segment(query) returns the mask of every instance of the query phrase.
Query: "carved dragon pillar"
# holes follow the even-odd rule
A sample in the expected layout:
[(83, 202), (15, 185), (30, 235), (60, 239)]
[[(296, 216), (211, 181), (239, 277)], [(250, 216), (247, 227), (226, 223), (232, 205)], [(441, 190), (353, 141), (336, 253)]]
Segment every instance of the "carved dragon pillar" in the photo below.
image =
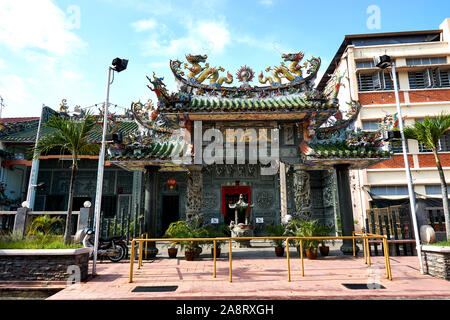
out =
[(202, 205), (203, 181), (201, 169), (201, 166), (190, 166), (189, 171), (187, 177), (186, 202), (186, 221), (192, 221), (198, 219), (202, 223), (204, 219), (204, 215), (201, 211)]
[(310, 177), (308, 172), (303, 169), (298, 167), (294, 167), (293, 179), (294, 195), (295, 211), (295, 215), (299, 218), (306, 219), (310, 219), (312, 214), (311, 203)]

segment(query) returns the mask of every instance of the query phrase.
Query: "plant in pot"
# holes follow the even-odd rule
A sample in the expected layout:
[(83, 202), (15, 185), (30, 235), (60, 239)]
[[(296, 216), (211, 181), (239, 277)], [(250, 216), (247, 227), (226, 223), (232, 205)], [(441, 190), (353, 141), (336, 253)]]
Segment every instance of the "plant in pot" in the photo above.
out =
[[(319, 226), (318, 235), (321, 236), (329, 236), (332, 231), (333, 233), (334, 229), (334, 224), (332, 223), (330, 224), (320, 224)], [(320, 240), (320, 245), (319, 250), (321, 254), (321, 256), (328, 256), (329, 254), (329, 246), (327, 246), (327, 243), (330, 242), (334, 245), (334, 240)]]
[[(267, 225), (266, 228), (266, 235), (270, 237), (277, 237), (286, 236), (285, 232), (286, 230), (284, 225), (280, 224), (281, 225)], [(271, 239), (272, 242), (275, 246), (275, 253), (277, 257), (282, 257), (284, 254), (284, 239)]]
[[(224, 225), (220, 225), (222, 226), (216, 227), (210, 226), (206, 227), (207, 233), (209, 238), (219, 238), (230, 237), (230, 234), (229, 227)], [(221, 254), (221, 249), (222, 245), (226, 242), (223, 240), (216, 240), (216, 258), (219, 258)], [(215, 257), (214, 256), (214, 240), (212, 240), (207, 242), (207, 244), (211, 246), (211, 256)]]
[[(165, 238), (182, 238), (186, 237), (187, 232), (186, 231), (187, 227), (185, 221), (178, 221), (171, 223), (163, 236)], [(178, 250), (178, 245), (179, 247), (180, 243), (179, 243), (175, 241), (169, 243), (168, 252), (169, 258), (176, 258)]]
[[(317, 220), (306, 220), (296, 219), (290, 221), (286, 228), (286, 234), (298, 237), (303, 237), (308, 238), (313, 237), (317, 237), (321, 235), (320, 233), (321, 227)], [(317, 250), (321, 240), (315, 239), (302, 239), (304, 253), (309, 259), (313, 259), (317, 258)], [(296, 240), (298, 252), (300, 240)]]

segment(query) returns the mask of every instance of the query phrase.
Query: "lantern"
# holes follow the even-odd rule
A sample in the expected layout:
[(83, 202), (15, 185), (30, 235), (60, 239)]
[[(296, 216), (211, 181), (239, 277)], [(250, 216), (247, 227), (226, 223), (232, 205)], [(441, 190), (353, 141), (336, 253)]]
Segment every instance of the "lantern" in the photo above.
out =
[(176, 186), (177, 182), (175, 179), (175, 178), (172, 177), (167, 180), (167, 185), (168, 185), (170, 189), (172, 189)]

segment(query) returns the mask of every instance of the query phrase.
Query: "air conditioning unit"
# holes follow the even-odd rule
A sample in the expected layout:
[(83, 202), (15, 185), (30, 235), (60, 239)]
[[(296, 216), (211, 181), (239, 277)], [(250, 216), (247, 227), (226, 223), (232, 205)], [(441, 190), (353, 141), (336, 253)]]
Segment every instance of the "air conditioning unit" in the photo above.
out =
[(381, 55), (383, 56), (377, 56), (373, 58), (374, 65), (379, 68), (384, 69), (391, 66), (391, 60), (390, 56), (386, 55)]
[(383, 131), (383, 140), (386, 141), (392, 141), (401, 140), (401, 132), (397, 130), (394, 130), (390, 131)]

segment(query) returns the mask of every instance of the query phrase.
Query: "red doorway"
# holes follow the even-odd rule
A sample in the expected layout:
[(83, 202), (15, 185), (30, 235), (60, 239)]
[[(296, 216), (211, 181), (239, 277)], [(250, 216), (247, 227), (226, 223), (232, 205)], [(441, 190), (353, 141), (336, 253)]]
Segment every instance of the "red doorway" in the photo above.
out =
[(224, 215), (224, 219), (225, 225), (229, 225), (231, 221), (235, 219), (235, 213), (233, 209), (230, 209), (228, 205), (231, 204), (236, 203), (239, 199), (240, 194), (243, 194), (244, 201), (248, 203), (251, 201), (251, 188), (248, 186), (233, 186), (231, 187), (222, 187), (222, 214)]

